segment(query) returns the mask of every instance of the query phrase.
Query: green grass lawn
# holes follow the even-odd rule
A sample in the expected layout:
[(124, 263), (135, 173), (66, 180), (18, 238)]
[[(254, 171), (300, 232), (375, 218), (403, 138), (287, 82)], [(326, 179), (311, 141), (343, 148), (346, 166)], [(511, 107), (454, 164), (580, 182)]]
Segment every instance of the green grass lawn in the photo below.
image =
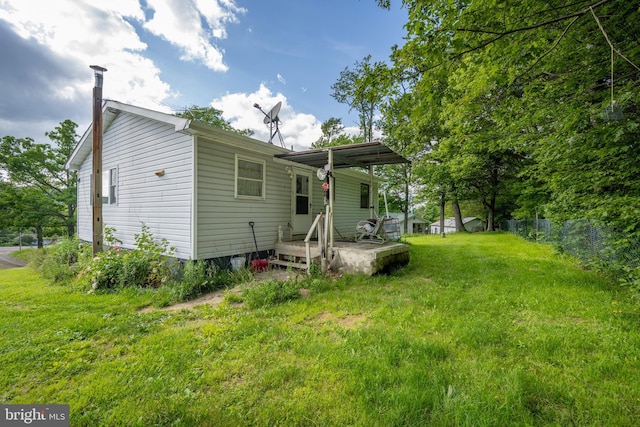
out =
[(256, 309), (230, 303), (180, 312), (137, 312), (154, 300), (150, 292), (90, 295), (48, 284), (29, 268), (0, 271), (0, 394), (2, 403), (70, 403), (72, 425), (187, 425), (319, 425), (404, 426), (443, 425), (497, 426), (518, 425), (640, 426), (640, 315), (637, 304), (629, 295), (593, 272), (582, 270), (573, 260), (555, 255), (550, 247), (529, 243), (507, 234), (460, 234), (456, 235), (411, 237), (411, 264), (393, 275), (370, 278), (350, 276), (339, 279), (332, 289), (274, 306)]

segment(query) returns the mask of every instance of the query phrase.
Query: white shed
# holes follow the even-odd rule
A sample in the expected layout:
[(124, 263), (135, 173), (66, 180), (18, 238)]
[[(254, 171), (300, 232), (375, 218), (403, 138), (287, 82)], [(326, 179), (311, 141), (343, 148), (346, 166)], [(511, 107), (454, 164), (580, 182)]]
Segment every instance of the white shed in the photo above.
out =
[[(140, 232), (142, 223), (146, 224), (157, 238), (166, 238), (176, 250), (176, 256), (183, 259), (208, 259), (253, 253), (255, 249), (252, 231), (249, 223), (253, 221), (258, 247), (261, 252), (273, 250), (280, 229), (285, 236), (306, 234), (316, 214), (324, 209), (324, 194), (321, 181), (316, 178), (316, 168), (281, 158), (293, 152), (277, 146), (172, 115), (114, 101), (106, 101), (103, 110), (103, 202), (102, 215), (104, 225), (115, 229), (115, 236), (125, 248), (134, 248), (134, 234)], [(352, 237), (358, 221), (369, 217), (369, 204), (363, 202), (365, 192), (377, 195), (377, 183), (368, 175), (354, 170), (342, 169), (334, 172), (336, 189), (334, 227), (339, 234)], [(66, 164), (67, 169), (78, 171), (78, 188), (77, 227), (79, 238), (92, 241), (92, 130), (88, 127)]]
[[(451, 217), (445, 219), (444, 224), (444, 230), (441, 230), (440, 223), (439, 219), (431, 224), (431, 234), (440, 234), (444, 231), (445, 234), (452, 233), (456, 232), (455, 218)], [(484, 222), (478, 218), (474, 217), (467, 217), (462, 220), (465, 230), (471, 232), (484, 231)]]
[[(408, 225), (407, 230), (408, 234), (420, 234), (429, 233), (430, 222), (414, 213), (410, 213), (408, 216)], [(389, 216), (398, 220), (399, 228), (403, 234), (405, 229), (404, 225), (405, 217), (404, 213), (390, 213)]]

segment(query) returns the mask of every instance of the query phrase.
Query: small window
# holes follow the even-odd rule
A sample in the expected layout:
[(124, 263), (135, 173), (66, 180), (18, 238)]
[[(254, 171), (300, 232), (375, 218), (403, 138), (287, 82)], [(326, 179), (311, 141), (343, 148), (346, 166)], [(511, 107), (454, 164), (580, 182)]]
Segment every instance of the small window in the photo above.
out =
[(264, 199), (265, 179), (265, 161), (255, 161), (238, 157), (236, 155), (236, 180), (235, 197), (242, 197), (259, 198)]
[(107, 170), (103, 171), (102, 184), (102, 200), (103, 204), (117, 204), (117, 191), (118, 177), (117, 168), (112, 168)]
[(360, 208), (369, 208), (370, 188), (368, 184), (361, 183), (360, 188)]

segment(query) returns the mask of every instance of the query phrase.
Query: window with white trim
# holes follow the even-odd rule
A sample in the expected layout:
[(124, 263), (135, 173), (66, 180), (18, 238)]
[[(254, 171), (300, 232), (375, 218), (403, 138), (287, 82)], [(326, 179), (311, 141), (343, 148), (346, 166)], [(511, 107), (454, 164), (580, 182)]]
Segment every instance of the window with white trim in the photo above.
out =
[(240, 198), (248, 198), (265, 199), (265, 176), (266, 166), (265, 161), (258, 161), (245, 158), (236, 155), (235, 162), (235, 197)]
[(103, 204), (117, 204), (118, 180), (118, 172), (117, 168), (111, 168), (103, 171), (102, 182), (102, 200)]

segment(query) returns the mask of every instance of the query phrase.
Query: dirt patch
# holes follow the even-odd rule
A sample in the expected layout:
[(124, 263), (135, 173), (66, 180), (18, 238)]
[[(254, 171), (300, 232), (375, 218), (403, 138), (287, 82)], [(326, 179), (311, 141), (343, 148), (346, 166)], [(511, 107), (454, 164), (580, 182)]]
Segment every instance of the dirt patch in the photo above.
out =
[(138, 312), (143, 313), (154, 311), (171, 311), (190, 310), (197, 306), (208, 305), (215, 307), (222, 303), (228, 294), (237, 294), (242, 292), (242, 290), (255, 284), (271, 280), (285, 281), (295, 279), (302, 273), (278, 269), (270, 269), (261, 272), (255, 273), (252, 281), (241, 284), (233, 288), (214, 291), (192, 300), (160, 308), (150, 307), (141, 308)]
[(340, 326), (347, 329), (354, 329), (362, 325), (366, 320), (366, 316), (363, 314), (350, 315), (340, 316), (340, 317), (328, 312), (322, 312), (315, 317), (314, 320), (323, 323), (336, 323)]
[(227, 293), (238, 293), (241, 291), (234, 288), (229, 290), (220, 290), (209, 293), (195, 299), (189, 301), (160, 308), (149, 307), (148, 306), (138, 311), (142, 313), (154, 311), (176, 311), (193, 309), (194, 307), (207, 304), (214, 307), (222, 303)]

